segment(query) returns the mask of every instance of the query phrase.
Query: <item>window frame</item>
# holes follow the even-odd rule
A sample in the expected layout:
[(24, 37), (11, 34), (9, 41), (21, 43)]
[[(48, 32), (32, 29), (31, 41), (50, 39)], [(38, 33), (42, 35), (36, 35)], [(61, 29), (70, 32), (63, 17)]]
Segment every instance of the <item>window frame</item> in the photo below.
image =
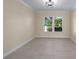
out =
[[(43, 19), (43, 31), (46, 32), (63, 32), (64, 28), (63, 30), (63, 21), (64, 17), (62, 16), (44, 16)], [(54, 31), (55, 23), (54, 25), (55, 19), (55, 17), (62, 17), (62, 31)], [(45, 17), (52, 17), (52, 31), (45, 31), (45, 24), (44, 26), (45, 22)]]
[[(64, 17), (62, 16), (53, 16), (54, 18), (54, 24), (55, 22), (55, 18), (58, 17), (62, 17), (62, 31), (53, 31), (56, 32), (63, 32), (63, 23)], [(53, 29), (55, 26), (55, 24), (52, 25), (54, 25)]]
[(45, 24), (44, 26), (45, 22), (45, 17), (52, 17), (52, 25), (53, 23), (53, 17), (51, 16), (44, 16), (43, 27), (43, 31), (46, 32), (53, 32), (53, 24), (52, 27), (52, 31), (45, 31)]

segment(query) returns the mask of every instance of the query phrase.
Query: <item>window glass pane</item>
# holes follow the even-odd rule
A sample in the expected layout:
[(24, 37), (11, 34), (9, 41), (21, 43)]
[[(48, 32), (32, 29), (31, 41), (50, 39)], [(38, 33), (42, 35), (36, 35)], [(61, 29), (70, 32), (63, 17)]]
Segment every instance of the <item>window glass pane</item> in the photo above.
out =
[(44, 26), (45, 30), (43, 31), (48, 32), (52, 32), (52, 17), (45, 17), (45, 22)]
[(62, 30), (62, 17), (58, 16), (57, 15), (54, 19), (54, 31), (57, 32), (61, 32)]

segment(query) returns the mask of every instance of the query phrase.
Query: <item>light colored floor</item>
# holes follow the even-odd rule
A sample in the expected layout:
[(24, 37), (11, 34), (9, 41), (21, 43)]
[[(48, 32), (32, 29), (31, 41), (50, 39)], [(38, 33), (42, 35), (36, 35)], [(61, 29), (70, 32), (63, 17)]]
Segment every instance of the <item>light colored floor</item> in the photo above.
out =
[(14, 52), (5, 58), (3, 59), (77, 59), (75, 58), (76, 52), (75, 54), (76, 50), (75, 52), (76, 49), (75, 44), (69, 39), (35, 39), (29, 42), (29, 43), (25, 45), (21, 48), (18, 50)]

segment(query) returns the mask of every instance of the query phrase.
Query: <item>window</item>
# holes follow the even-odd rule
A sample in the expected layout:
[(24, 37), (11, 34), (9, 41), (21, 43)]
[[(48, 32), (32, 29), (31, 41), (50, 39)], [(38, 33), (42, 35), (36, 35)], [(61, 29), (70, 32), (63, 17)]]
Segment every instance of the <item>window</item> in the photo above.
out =
[(56, 32), (59, 31), (57, 32), (62, 31), (62, 17), (58, 16), (57, 15), (54, 19), (54, 31)]
[(44, 23), (45, 32), (52, 32), (52, 17), (45, 17), (45, 25)]
[[(45, 17), (44, 26), (44, 31), (47, 32), (54, 32), (52, 31), (57, 32), (61, 32), (62, 30), (62, 17), (60, 16), (51, 17), (49, 16), (50, 17)], [(54, 29), (54, 30), (53, 31), (53, 29)]]

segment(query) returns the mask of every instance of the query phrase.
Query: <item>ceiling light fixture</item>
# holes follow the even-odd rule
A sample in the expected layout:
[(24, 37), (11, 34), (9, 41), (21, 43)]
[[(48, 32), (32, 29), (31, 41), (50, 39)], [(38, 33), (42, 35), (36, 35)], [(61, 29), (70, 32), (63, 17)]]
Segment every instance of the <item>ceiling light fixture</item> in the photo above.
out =
[(50, 0), (46, 2), (46, 5), (49, 7), (54, 7), (54, 1)]
[(49, 7), (55, 7), (57, 3), (57, 0), (43, 0), (44, 4), (45, 5)]

